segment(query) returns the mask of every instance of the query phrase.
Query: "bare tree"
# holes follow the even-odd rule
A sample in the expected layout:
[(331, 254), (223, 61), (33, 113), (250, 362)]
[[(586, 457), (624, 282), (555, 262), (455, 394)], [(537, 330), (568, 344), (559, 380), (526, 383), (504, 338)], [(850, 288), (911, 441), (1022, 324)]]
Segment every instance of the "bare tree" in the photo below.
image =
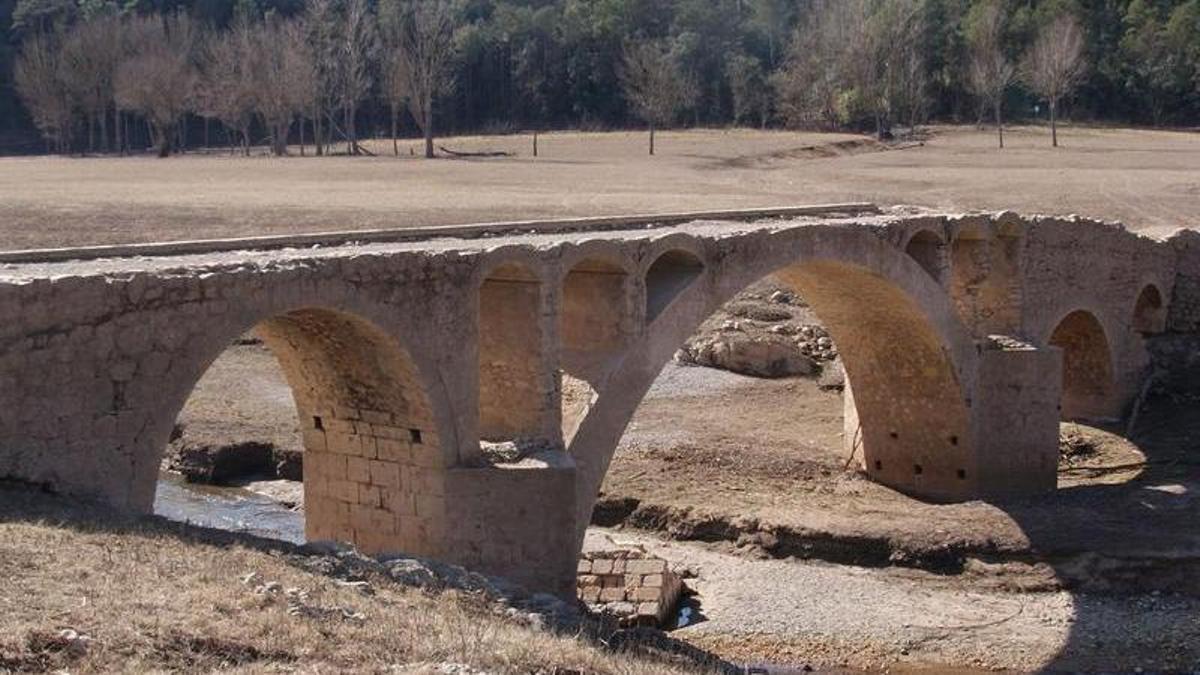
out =
[(639, 117), (649, 124), (649, 155), (655, 155), (655, 129), (671, 123), (682, 109), (695, 97), (695, 85), (681, 71), (666, 42), (659, 40), (626, 43), (620, 74), (620, 80), (626, 97)]
[(970, 60), (969, 83), (973, 92), (979, 99), (992, 107), (997, 127), (999, 147), (1004, 148), (1002, 112), (1004, 94), (1015, 79), (1016, 69), (1005, 53), (1003, 46), (1004, 22), (1004, 11), (1000, 0), (989, 0), (972, 8), (968, 21), (968, 40)]
[(203, 116), (218, 119), (228, 131), (237, 133), (244, 155), (249, 155), (251, 142), (250, 131), (258, 105), (258, 91), (259, 79), (255, 71), (256, 43), (259, 37), (246, 18), (241, 18), (228, 31), (212, 35), (205, 41), (195, 96), (197, 111)]
[(375, 21), (368, 0), (345, 0), (334, 52), (335, 94), (342, 110), (349, 155), (356, 155), (360, 153), (357, 136), (356, 120), (359, 103), (369, 95), (372, 84), (371, 67), (378, 48), (378, 39)]
[(69, 149), (73, 110), (70, 91), (63, 78), (64, 68), (62, 61), (59, 36), (54, 33), (35, 33), (26, 39), (14, 66), (14, 83), (18, 94), (48, 144), (57, 152), (65, 152)]
[(118, 68), (115, 80), (117, 102), (122, 108), (142, 114), (150, 124), (159, 157), (166, 157), (171, 153), (179, 120), (187, 113), (195, 92), (197, 73), (195, 62), (197, 32), (187, 14), (177, 13), (162, 17), (141, 17), (130, 20), (137, 24), (134, 54)]
[(67, 34), (62, 47), (63, 77), (75, 102), (86, 118), (88, 129), (88, 150), (96, 150), (96, 132), (98, 126), (101, 149), (107, 149), (109, 145), (108, 128), (108, 111), (114, 108), (115, 91), (114, 86), (116, 71), (124, 56), (120, 19), (110, 15), (103, 15), (78, 24)]
[(399, 45), (399, 57), (402, 61), (396, 73), (405, 78), (399, 83), (406, 92), (410, 112), (424, 134), (426, 158), (434, 158), (434, 105), (438, 99), (452, 91), (454, 83), (453, 65), (456, 54), (455, 34), (459, 25), (460, 9), (455, 0), (404, 0), (401, 10)]
[(394, 155), (399, 156), (398, 139), (399, 115), (409, 98), (409, 89), (411, 77), (407, 70), (408, 61), (404, 56), (401, 47), (395, 43), (390, 43), (384, 51), (384, 55), (381, 65), (381, 76), (380, 87), (384, 98), (388, 103), (390, 115), (390, 128)]
[(1040, 30), (1035, 41), (1026, 55), (1023, 67), (1024, 80), (1032, 90), (1046, 99), (1049, 107), (1053, 147), (1058, 147), (1057, 132), (1057, 111), (1059, 102), (1077, 86), (1085, 69), (1083, 54), (1084, 44), (1084, 35), (1077, 19), (1072, 14), (1060, 14)]
[(312, 80), (315, 76), (310, 51), (307, 47), (304, 33), (299, 25), (270, 17), (256, 31), (251, 62), (255, 107), (271, 135), (272, 153), (278, 156), (287, 155), (287, 144), (293, 120), (311, 104)]
[(333, 119), (337, 74), (335, 69), (337, 52), (340, 43), (338, 39), (340, 24), (332, 0), (307, 0), (302, 20), (302, 24), (312, 53), (315, 70), (314, 88), (310, 99), (314, 141), (316, 155), (324, 155), (328, 148), (328, 140), (332, 134)]
[(288, 98), (291, 104), (293, 115), (298, 118), (299, 124), (301, 154), (304, 155), (304, 118), (316, 108), (320, 98), (319, 68), (317, 63), (315, 50), (309, 41), (308, 28), (302, 20), (294, 20), (285, 24), (282, 34), (282, 47), (285, 56), (283, 66), (283, 80), (288, 84)]

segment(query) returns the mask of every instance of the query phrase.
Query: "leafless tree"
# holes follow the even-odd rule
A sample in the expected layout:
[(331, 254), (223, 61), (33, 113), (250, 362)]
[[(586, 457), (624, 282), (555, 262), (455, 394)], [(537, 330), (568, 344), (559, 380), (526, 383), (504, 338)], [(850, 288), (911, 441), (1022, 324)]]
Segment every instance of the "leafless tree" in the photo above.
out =
[(437, 100), (451, 91), (454, 85), (453, 64), (457, 52), (455, 36), (459, 24), (460, 8), (455, 0), (405, 0), (402, 5), (399, 32), (399, 63), (395, 74), (402, 76), (399, 86), (406, 91), (410, 112), (424, 134), (426, 158), (434, 158), (434, 106)]
[(973, 8), (968, 27), (968, 38), (970, 65), (969, 80), (972, 91), (979, 99), (992, 107), (997, 127), (999, 147), (1004, 148), (1002, 111), (1004, 95), (1015, 78), (1016, 69), (1005, 53), (1003, 46), (1004, 20), (1004, 10), (1000, 0), (990, 0)]
[(345, 0), (334, 55), (335, 89), (337, 100), (342, 111), (349, 154), (359, 154), (356, 121), (359, 103), (370, 93), (372, 82), (371, 66), (378, 50), (378, 37), (373, 14), (367, 0)]
[(292, 113), (299, 121), (301, 155), (304, 155), (304, 120), (317, 106), (321, 96), (319, 74), (315, 50), (309, 41), (309, 33), (303, 21), (294, 20), (287, 23), (282, 32), (282, 46), (285, 56), (283, 67), (283, 79), (287, 83), (289, 91), (288, 97), (292, 107)]
[(639, 117), (649, 124), (649, 155), (655, 155), (655, 129), (671, 123), (682, 109), (695, 97), (696, 88), (693, 82), (682, 73), (666, 42), (659, 40), (647, 40), (625, 44), (619, 79), (626, 97)]
[(255, 59), (259, 50), (256, 46), (260, 37), (247, 19), (238, 20), (228, 31), (210, 35), (205, 41), (195, 96), (197, 112), (203, 116), (217, 119), (231, 132), (236, 132), (244, 154), (249, 155), (251, 142), (250, 135), (255, 113), (258, 108), (259, 80), (255, 71)]
[(333, 117), (337, 76), (336, 67), (339, 42), (340, 23), (332, 0), (307, 0), (302, 20), (302, 24), (313, 58), (315, 69), (314, 89), (310, 98), (314, 141), (317, 155), (323, 155), (327, 152), (329, 139), (332, 135)]
[(100, 147), (106, 150), (109, 146), (108, 125), (108, 112), (115, 108), (114, 102), (115, 94), (114, 86), (116, 71), (124, 56), (121, 20), (115, 16), (102, 15), (78, 24), (69, 31), (62, 46), (63, 77), (74, 101), (86, 118), (88, 129), (88, 150), (96, 150), (96, 131), (99, 127)]
[(187, 14), (178, 13), (162, 17), (154, 16), (131, 19), (131, 26), (135, 26), (135, 53), (118, 68), (115, 79), (117, 104), (126, 110), (137, 112), (146, 118), (150, 125), (159, 157), (167, 157), (171, 152), (178, 123), (188, 111), (196, 89), (197, 73), (195, 58), (197, 43), (197, 32)]
[(920, 46), (921, 34), (921, 3), (916, 0), (884, 0), (870, 18), (867, 28), (869, 34), (864, 42), (868, 51), (863, 56), (874, 73), (866, 84), (875, 113), (877, 134), (882, 136), (902, 114), (906, 114), (910, 126), (914, 126), (926, 103), (926, 75)]
[(400, 44), (390, 42), (384, 50), (381, 66), (381, 76), (380, 87), (384, 98), (388, 103), (390, 115), (391, 134), (394, 155), (399, 156), (398, 139), (399, 115), (409, 98), (409, 89), (411, 78), (407, 70), (408, 61), (404, 56)]
[(1048, 103), (1052, 134), (1052, 147), (1058, 147), (1057, 134), (1057, 112), (1059, 102), (1077, 86), (1085, 69), (1083, 54), (1084, 44), (1084, 35), (1077, 19), (1072, 14), (1060, 14), (1040, 30), (1023, 63), (1023, 74), (1025, 82), (1032, 90), (1046, 99)]
[(297, 24), (270, 17), (256, 29), (251, 63), (255, 107), (271, 135), (272, 153), (278, 156), (287, 155), (287, 143), (294, 118), (305, 111), (311, 103), (312, 80), (314, 76), (314, 68), (302, 28)]
[(63, 78), (64, 70), (62, 61), (59, 36), (54, 33), (34, 33), (26, 39), (14, 66), (14, 82), (17, 92), (46, 141), (57, 152), (66, 152), (69, 148), (73, 109), (70, 91)]

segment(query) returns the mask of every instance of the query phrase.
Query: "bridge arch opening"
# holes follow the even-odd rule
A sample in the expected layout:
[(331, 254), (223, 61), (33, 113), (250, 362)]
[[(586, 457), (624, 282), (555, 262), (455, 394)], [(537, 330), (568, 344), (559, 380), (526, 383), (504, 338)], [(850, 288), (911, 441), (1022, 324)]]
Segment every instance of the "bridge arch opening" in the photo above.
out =
[[(832, 472), (849, 466), (851, 452), (870, 478), (901, 491), (936, 501), (950, 501), (970, 495), (977, 480), (969, 413), (953, 354), (962, 351), (938, 321), (957, 322), (949, 305), (934, 319), (920, 294), (865, 266), (824, 256), (763, 270), (762, 277), (738, 270), (736, 280), (719, 286), (716, 297), (668, 305), (660, 321), (647, 327), (644, 351), (629, 355), (633, 380), (622, 380), (616, 398), (638, 392), (626, 414), (597, 408), (596, 425), (590, 419), (570, 451), (585, 465), (607, 466), (608, 459), (589, 447), (593, 433), (606, 434), (607, 420), (618, 419), (626, 426), (616, 469), (606, 479), (619, 482), (624, 475), (687, 474), (692, 477), (679, 489), (690, 491), (725, 476), (704, 475), (705, 468), (729, 462), (728, 452), (708, 457), (706, 446), (723, 447), (754, 439), (743, 463), (752, 467), (758, 455), (766, 468), (761, 480), (777, 482), (778, 452), (792, 452), (798, 463)], [(824, 349), (820, 364), (834, 373), (842, 366), (854, 393), (847, 403), (813, 371), (794, 370), (789, 377), (807, 379), (804, 383), (759, 379), (760, 384), (737, 383), (717, 374), (707, 381), (692, 368), (667, 366), (676, 349), (685, 362), (749, 374), (738, 366), (740, 360), (768, 358), (819, 343)], [(899, 273), (922, 289), (934, 283), (908, 260)], [(706, 352), (743, 354), (727, 361), (707, 358)], [(739, 386), (736, 396), (709, 393), (725, 386)], [(625, 407), (601, 390), (601, 403)], [(696, 452), (695, 463), (674, 460)], [(669, 455), (668, 465), (656, 466), (657, 457)], [(688, 398), (687, 410), (678, 410), (680, 397)], [(749, 437), (737, 441), (739, 429)]]
[[(369, 320), (341, 311), (322, 308), (304, 308), (279, 314), (261, 322), (205, 367), (178, 416), (183, 432), (172, 451), (192, 452), (196, 461), (219, 461), (222, 453), (245, 451), (248, 443), (265, 443), (274, 450), (302, 452), (284, 477), (303, 480), (305, 539), (351, 542), (367, 553), (404, 552), (419, 555), (436, 555), (443, 523), (443, 471), (447, 465), (429, 399), (413, 360), (396, 338)], [(193, 436), (194, 427), (206, 427), (206, 436)], [(214, 409), (213, 400), (228, 402)]]
[(1020, 232), (1003, 226), (993, 235), (983, 226), (971, 226), (960, 231), (954, 239), (951, 248), (950, 292), (962, 319), (976, 335), (1001, 334), (1010, 335), (1017, 331), (1020, 321), (1021, 285), (1019, 269), (1021, 237)]
[(1111, 349), (1102, 324), (1090, 311), (1078, 310), (1068, 314), (1057, 324), (1048, 343), (1061, 349), (1063, 368), (1061, 405), (1063, 418), (1069, 420), (1102, 418), (1112, 415), (1115, 396), (1115, 387)]
[(906, 254), (912, 258), (936, 281), (941, 283), (946, 266), (945, 253), (946, 246), (943, 238), (931, 230), (923, 229), (911, 237), (905, 248)]
[(858, 265), (827, 260), (797, 264), (774, 274), (794, 288), (824, 323), (842, 359), (852, 394), (847, 395), (846, 450), (862, 452), (863, 468), (872, 479), (896, 489), (934, 499), (954, 499), (965, 493), (976, 478), (971, 452), (970, 421), (957, 371), (944, 341), (916, 299), (892, 281)]
[(491, 442), (533, 439), (541, 436), (544, 410), (550, 395), (542, 349), (543, 329), (542, 313), (543, 294), (541, 281), (527, 266), (517, 263), (506, 263), (491, 271), (481, 284), (479, 292), (478, 348), (479, 372), (479, 433), (481, 440)]
[(645, 277), (646, 303), (645, 314), (647, 323), (653, 322), (669, 304), (693, 282), (704, 271), (704, 264), (692, 253), (682, 250), (669, 250), (658, 257), (649, 268)]
[(633, 332), (630, 275), (622, 265), (604, 258), (592, 257), (575, 263), (563, 278), (558, 326), (562, 348), (559, 369), (562, 406), (561, 415), (563, 439), (569, 442), (594, 401), (596, 388), (611, 368), (613, 359), (627, 343)]
[(1144, 335), (1153, 335), (1166, 331), (1167, 315), (1166, 307), (1160, 292), (1155, 285), (1149, 284), (1141, 292), (1136, 301), (1133, 319), (1133, 326), (1134, 330)]

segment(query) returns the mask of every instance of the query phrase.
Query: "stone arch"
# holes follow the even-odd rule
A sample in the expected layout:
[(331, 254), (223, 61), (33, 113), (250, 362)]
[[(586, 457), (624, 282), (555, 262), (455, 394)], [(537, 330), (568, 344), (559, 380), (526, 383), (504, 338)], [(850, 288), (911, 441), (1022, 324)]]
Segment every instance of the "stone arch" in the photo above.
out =
[(915, 233), (909, 240), (905, 248), (905, 253), (915, 260), (935, 281), (941, 282), (946, 267), (945, 252), (946, 247), (944, 239), (932, 230), (922, 229)]
[(1021, 293), (1020, 254), (1022, 240), (1020, 230), (1007, 224), (994, 229), (981, 222), (968, 222), (958, 229), (951, 245), (950, 264), (950, 293), (963, 320), (975, 335), (1003, 334), (1010, 335), (1018, 332), (1020, 321)]
[(625, 266), (610, 256), (591, 255), (574, 262), (563, 276), (558, 326), (561, 344), (560, 379), (562, 435), (568, 443), (595, 399), (595, 392), (611, 368), (615, 357), (626, 345), (632, 334), (632, 315), (630, 275)]
[(479, 435), (481, 440), (494, 442), (541, 437), (545, 433), (543, 422), (552, 387), (548, 386), (544, 360), (542, 315), (543, 293), (541, 280), (525, 263), (508, 261), (493, 267), (480, 282), (478, 300), (478, 350), (479, 382), (478, 393)]
[(1166, 328), (1167, 318), (1167, 309), (1161, 293), (1156, 285), (1148, 283), (1139, 294), (1135, 305), (1132, 325), (1135, 331), (1144, 335), (1152, 335), (1164, 332)]
[(646, 302), (645, 315), (647, 323), (653, 322), (672, 301), (703, 273), (704, 265), (697, 255), (684, 249), (668, 249), (657, 257), (645, 273)]
[(622, 431), (656, 377), (672, 355), (714, 311), (755, 282), (770, 275), (794, 287), (826, 323), (838, 343), (863, 411), (864, 445), (873, 476), (899, 489), (933, 499), (950, 500), (973, 496), (978, 481), (967, 400), (973, 384), (976, 348), (941, 287), (913, 260), (900, 249), (867, 231), (815, 226), (785, 231), (747, 241), (715, 242), (705, 284), (693, 284), (682, 290), (629, 349), (568, 448), (579, 471), (578, 523), (585, 523)]
[[(305, 529), (308, 540), (348, 541), (366, 553), (404, 552), (416, 555), (440, 555), (445, 525), (444, 479), (454, 449), (446, 447), (426, 382), (416, 361), (395, 336), (375, 322), (355, 313), (318, 306), (307, 306), (271, 314), (251, 326), (278, 361), (291, 390), (299, 418), (304, 450)], [(175, 419), (195, 384), (228, 344), (230, 331), (218, 331), (207, 337), (204, 358), (185, 367), (191, 377), (180, 378), (181, 386), (166, 397), (171, 420)], [(247, 328), (239, 323), (232, 335), (243, 335)], [(155, 448), (160, 456), (166, 437)]]
[(1048, 343), (1062, 350), (1063, 371), (1061, 409), (1063, 419), (1084, 419), (1111, 416), (1114, 412), (1116, 397), (1112, 351), (1102, 324), (1092, 312), (1085, 310), (1076, 310), (1063, 317), (1051, 333)]

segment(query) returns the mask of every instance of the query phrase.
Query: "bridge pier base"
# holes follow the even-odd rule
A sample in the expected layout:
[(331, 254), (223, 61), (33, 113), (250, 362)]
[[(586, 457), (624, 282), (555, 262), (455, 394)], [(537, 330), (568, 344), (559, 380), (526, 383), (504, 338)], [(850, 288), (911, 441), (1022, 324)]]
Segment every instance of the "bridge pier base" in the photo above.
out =
[(576, 470), (568, 455), (562, 454), (551, 462), (528, 460), (516, 465), (479, 468), (458, 468), (448, 471), (446, 477), (446, 538), (440, 559), (478, 571), (507, 578), (531, 589), (573, 598), (578, 554), (576, 538)]
[(977, 459), (976, 489), (980, 498), (1001, 498), (1029, 495), (1053, 491), (1056, 487), (1057, 476), (1062, 354), (1057, 348), (1037, 348), (1014, 341), (990, 339), (980, 353), (978, 377), (971, 405), (975, 455)]

